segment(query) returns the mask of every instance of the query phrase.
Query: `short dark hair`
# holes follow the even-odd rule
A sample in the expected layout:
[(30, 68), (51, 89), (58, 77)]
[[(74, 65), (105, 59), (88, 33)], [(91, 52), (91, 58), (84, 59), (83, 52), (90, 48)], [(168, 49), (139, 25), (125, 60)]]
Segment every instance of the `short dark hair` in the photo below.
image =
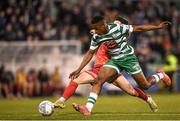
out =
[(119, 20), (121, 23), (129, 25), (127, 24), (129, 23), (128, 20), (120, 16), (116, 16), (115, 19), (115, 20)]
[(104, 18), (104, 17), (100, 15), (96, 16), (94, 16), (91, 21), (91, 24), (94, 24), (99, 22), (105, 19)]

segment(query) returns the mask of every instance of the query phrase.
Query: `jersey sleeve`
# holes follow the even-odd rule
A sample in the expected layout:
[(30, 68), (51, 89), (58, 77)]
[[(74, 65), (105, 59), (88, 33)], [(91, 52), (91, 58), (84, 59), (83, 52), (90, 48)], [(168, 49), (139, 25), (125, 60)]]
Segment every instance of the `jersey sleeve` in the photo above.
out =
[(130, 33), (133, 32), (133, 28), (132, 25), (118, 24), (117, 26), (121, 33), (124, 34)]
[(91, 39), (90, 48), (92, 50), (96, 50), (94, 49), (98, 48), (99, 44), (95, 41), (94, 35)]

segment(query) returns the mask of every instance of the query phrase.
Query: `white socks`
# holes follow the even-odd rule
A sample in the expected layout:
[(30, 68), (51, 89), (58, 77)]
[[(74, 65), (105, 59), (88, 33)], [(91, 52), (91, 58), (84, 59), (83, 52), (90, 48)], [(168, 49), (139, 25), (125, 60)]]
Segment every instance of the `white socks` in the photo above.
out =
[(98, 95), (95, 93), (91, 92), (88, 98), (88, 100), (86, 104), (87, 109), (91, 112), (94, 105), (97, 99)]
[(152, 100), (151, 96), (148, 96), (147, 101), (147, 102), (151, 102)]
[(64, 103), (66, 99), (64, 97), (60, 97), (59, 100), (60, 101), (63, 103)]
[(161, 73), (157, 73), (157, 74), (152, 75), (155, 79), (156, 83), (157, 83), (165, 76)]

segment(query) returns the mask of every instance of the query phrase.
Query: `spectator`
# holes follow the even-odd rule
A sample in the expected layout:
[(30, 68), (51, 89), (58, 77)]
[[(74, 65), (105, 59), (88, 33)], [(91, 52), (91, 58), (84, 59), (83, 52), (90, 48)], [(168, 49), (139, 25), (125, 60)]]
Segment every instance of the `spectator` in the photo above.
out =
[(12, 71), (8, 70), (6, 73), (7, 75), (8, 85), (9, 89), (9, 93), (10, 97), (14, 97), (14, 93), (13, 95), (14, 89), (13, 91), (14, 87), (14, 83), (15, 79), (14, 75)]
[(9, 22), (9, 24), (7, 24), (5, 28), (4, 39), (7, 41), (12, 41), (16, 38), (16, 34), (13, 30), (12, 26)]
[(50, 86), (52, 90), (52, 92), (57, 92), (58, 90), (59, 94), (63, 94), (62, 93), (64, 89), (64, 87), (63, 83), (62, 78), (59, 72), (59, 67), (55, 67), (55, 69), (52, 75), (51, 74)]
[[(164, 70), (167, 75), (168, 73), (168, 76), (172, 79), (170, 80), (174, 81), (173, 78), (173, 76), (175, 72), (177, 69), (178, 61), (176, 57), (177, 56), (175, 56), (171, 53), (167, 53), (166, 57), (165, 58), (165, 64), (163, 66), (163, 70)], [(173, 83), (170, 88), (170, 92), (174, 91), (173, 90), (173, 85), (174, 87)]]
[(5, 74), (5, 68), (3, 64), (0, 68), (0, 83), (1, 87), (0, 90), (1, 88), (0, 92), (1, 94), (0, 95), (2, 96), (2, 91), (4, 91), (6, 97), (7, 95), (8, 97), (8, 88), (6, 82), (7, 84)]
[(26, 89), (27, 85), (26, 75), (25, 72), (24, 67), (20, 67), (17, 71), (16, 73), (16, 77), (15, 82), (16, 83), (17, 95), (18, 97), (27, 96), (27, 87)]
[(47, 96), (49, 93), (49, 87), (48, 89), (49, 85), (49, 79), (50, 79), (48, 70), (46, 69), (48, 68), (43, 68), (39, 71), (38, 76), (38, 80), (40, 81), (41, 93), (43, 96)]
[(27, 78), (26, 76), (27, 82), (27, 88), (26, 86), (27, 90), (27, 94), (30, 98), (31, 97), (35, 94), (33, 94), (35, 90), (36, 85), (35, 87), (37, 81), (37, 77), (36, 72), (34, 69), (30, 69), (27, 74)]
[(0, 94), (2, 97), (2, 90), (4, 93), (4, 97), (5, 95), (8, 99), (9, 98), (13, 97), (13, 85), (14, 77), (11, 71), (7, 71), (4, 65), (3, 64), (0, 68)]

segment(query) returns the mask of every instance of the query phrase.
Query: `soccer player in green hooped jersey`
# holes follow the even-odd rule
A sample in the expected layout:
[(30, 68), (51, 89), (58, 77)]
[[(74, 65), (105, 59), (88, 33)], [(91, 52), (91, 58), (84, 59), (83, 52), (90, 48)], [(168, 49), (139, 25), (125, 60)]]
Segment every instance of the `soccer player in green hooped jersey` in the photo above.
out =
[(113, 24), (107, 24), (103, 16), (95, 16), (92, 20), (91, 25), (91, 29), (94, 29), (96, 34), (92, 36), (90, 48), (86, 54), (85, 55), (78, 69), (70, 74), (70, 78), (73, 78), (77, 76), (80, 72), (87, 64), (91, 59), (96, 50), (100, 45), (102, 43), (103, 43), (107, 46), (109, 51), (111, 54), (111, 58), (101, 69), (97, 77), (93, 86), (86, 105), (81, 105), (83, 106), (77, 105), (73, 105), (75, 109), (82, 113), (84, 115), (91, 115), (91, 112), (94, 105), (101, 90), (102, 85), (108, 80), (113, 80), (119, 74), (124, 70), (125, 71), (131, 74), (134, 79), (142, 89), (147, 89), (152, 85), (159, 82), (161, 79), (167, 86), (171, 85), (171, 81), (169, 77), (162, 71), (155, 74), (147, 78), (145, 78), (144, 74), (140, 66), (137, 58), (134, 53), (134, 49), (128, 44), (128, 39), (126, 35), (129, 33), (134, 32), (142, 32), (146, 31), (162, 29), (170, 25), (170, 22), (166, 21), (163, 22), (158, 25), (135, 25)]

